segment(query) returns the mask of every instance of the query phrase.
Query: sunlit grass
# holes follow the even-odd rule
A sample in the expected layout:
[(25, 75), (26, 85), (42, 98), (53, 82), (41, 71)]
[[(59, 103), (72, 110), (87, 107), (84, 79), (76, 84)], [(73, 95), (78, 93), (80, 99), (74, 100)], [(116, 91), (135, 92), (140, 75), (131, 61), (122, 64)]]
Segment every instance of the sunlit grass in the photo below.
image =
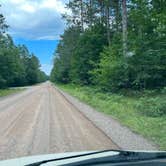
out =
[(153, 95), (149, 95), (149, 93), (143, 93), (127, 95), (122, 94), (118, 93), (119, 94), (111, 93), (106, 93), (102, 92), (96, 88), (92, 87), (83, 87), (75, 85), (58, 85), (60, 88), (72, 95), (76, 97), (95, 108), (98, 111), (100, 111), (110, 115), (116, 119), (117, 119), (123, 124), (128, 127), (133, 131), (142, 135), (150, 140), (151, 140), (159, 146), (161, 150), (166, 150), (166, 137), (165, 133), (166, 129), (166, 116), (158, 117), (151, 117), (140, 114), (139, 110), (137, 109), (136, 105), (139, 101), (141, 96), (145, 96), (149, 98), (155, 97), (166, 98), (166, 94), (154, 93)]

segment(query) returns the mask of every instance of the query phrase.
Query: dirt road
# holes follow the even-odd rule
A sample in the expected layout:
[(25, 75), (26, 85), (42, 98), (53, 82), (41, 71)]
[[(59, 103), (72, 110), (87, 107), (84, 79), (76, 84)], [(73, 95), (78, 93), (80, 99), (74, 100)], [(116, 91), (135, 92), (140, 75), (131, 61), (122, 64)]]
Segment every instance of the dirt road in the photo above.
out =
[(5, 98), (0, 100), (0, 159), (6, 159), (39, 154), (56, 153), (62, 152), (77, 151), (92, 150), (113, 149), (118, 148), (114, 144), (109, 138), (81, 113), (66, 100), (49, 82), (48, 82), (40, 85), (35, 86), (16, 95)]

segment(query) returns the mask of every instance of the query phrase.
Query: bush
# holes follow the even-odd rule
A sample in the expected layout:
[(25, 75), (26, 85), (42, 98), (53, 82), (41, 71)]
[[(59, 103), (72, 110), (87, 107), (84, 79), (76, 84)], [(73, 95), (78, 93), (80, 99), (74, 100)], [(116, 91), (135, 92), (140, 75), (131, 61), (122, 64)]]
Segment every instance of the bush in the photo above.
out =
[(166, 115), (166, 98), (162, 98), (158, 97), (147, 99), (149, 98), (144, 97), (143, 99), (142, 97), (136, 105), (137, 110), (138, 109), (140, 113), (146, 115), (146, 116), (157, 117), (161, 116)]
[(166, 94), (166, 87), (164, 87), (161, 91), (162, 94)]
[(117, 91), (122, 88), (127, 88), (129, 85), (128, 66), (127, 62), (124, 59), (120, 50), (116, 48), (120, 46), (118, 45), (113, 45), (115, 46), (106, 47), (102, 53), (101, 54), (101, 58), (97, 68), (91, 71), (91, 74), (93, 78), (93, 82), (94, 84), (99, 86), (103, 88), (102, 89), (106, 91), (110, 91), (114, 92)]
[(7, 87), (6, 86), (6, 81), (0, 74), (0, 89)]

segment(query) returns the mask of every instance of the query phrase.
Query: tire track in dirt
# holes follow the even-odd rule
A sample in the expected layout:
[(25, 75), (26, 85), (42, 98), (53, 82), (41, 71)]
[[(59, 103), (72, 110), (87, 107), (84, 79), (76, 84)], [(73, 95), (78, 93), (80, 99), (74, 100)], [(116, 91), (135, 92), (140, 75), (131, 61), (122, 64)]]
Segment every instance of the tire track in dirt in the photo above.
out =
[(77, 151), (97, 150), (108, 149), (116, 149), (117, 147), (109, 138), (90, 121), (81, 113), (74, 107), (51, 85), (52, 84), (48, 82), (37, 86), (32, 87), (29, 89), (14, 96), (5, 99), (0, 102), (0, 145), (0, 159), (6, 159), (32, 155), (54, 153)]

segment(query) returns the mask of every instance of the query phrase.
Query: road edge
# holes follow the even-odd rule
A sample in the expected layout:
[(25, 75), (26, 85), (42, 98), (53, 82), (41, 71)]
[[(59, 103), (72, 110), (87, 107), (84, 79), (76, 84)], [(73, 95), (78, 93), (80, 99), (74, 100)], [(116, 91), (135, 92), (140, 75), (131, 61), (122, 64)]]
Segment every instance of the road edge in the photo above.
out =
[[(121, 124), (120, 123), (118, 120), (116, 120), (109, 115), (105, 115), (104, 113), (96, 111), (95, 109), (88, 105), (82, 102), (78, 99), (74, 97), (60, 89), (52, 83), (52, 84), (57, 91), (71, 104), (78, 110), (96, 126), (102, 131), (116, 144), (123, 150), (145, 150), (156, 151), (158, 150), (157, 145), (156, 145), (152, 142), (148, 140), (142, 136), (132, 131), (127, 127)], [(97, 118), (100, 117), (102, 118)]]

